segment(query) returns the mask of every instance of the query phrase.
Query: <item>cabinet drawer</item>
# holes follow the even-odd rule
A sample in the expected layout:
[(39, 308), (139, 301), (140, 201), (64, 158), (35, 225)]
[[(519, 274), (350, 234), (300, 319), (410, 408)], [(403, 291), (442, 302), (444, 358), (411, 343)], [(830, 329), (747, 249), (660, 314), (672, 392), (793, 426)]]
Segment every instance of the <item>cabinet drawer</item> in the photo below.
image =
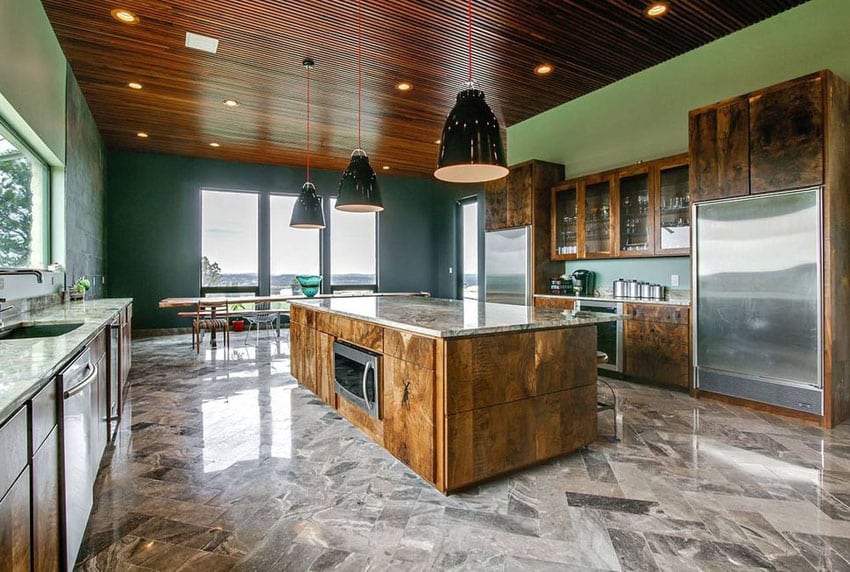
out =
[(0, 570), (14, 572), (31, 572), (31, 523), (30, 496), (30, 477), (28, 468), (13, 484), (5, 496), (0, 495)]
[(0, 429), (0, 471), (0, 498), (6, 493), (27, 465), (28, 451), (27, 408), (23, 407), (8, 420)]
[(673, 324), (683, 324), (685, 325), (689, 323), (689, 308), (682, 306), (661, 305), (649, 304), (627, 304), (624, 309), (625, 313), (630, 316), (632, 320), (668, 323)]
[(31, 420), (31, 433), (32, 451), (37, 450), (47, 436), (57, 423), (57, 380), (54, 378), (32, 399), (30, 408)]
[(384, 354), (395, 357), (431, 370), (435, 368), (435, 351), (436, 343), (434, 339), (388, 328), (384, 330)]
[(316, 312), (316, 329), (331, 335), (344, 341), (366, 348), (371, 349), (379, 353), (383, 353), (383, 327), (325, 312)]

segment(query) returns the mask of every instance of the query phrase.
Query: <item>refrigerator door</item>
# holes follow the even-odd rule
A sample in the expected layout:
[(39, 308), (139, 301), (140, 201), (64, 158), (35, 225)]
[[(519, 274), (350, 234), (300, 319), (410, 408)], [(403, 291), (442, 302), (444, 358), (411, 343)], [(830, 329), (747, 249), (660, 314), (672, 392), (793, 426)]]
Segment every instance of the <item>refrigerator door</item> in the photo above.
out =
[(814, 413), (822, 413), (821, 333), (821, 255), (820, 189), (771, 194), (696, 205), (695, 255), (696, 297), (695, 359), (697, 386), (701, 389), (774, 404)]
[(517, 228), (485, 233), (485, 301), (521, 305), (530, 305), (531, 300), (530, 275), (530, 233), (528, 227)]

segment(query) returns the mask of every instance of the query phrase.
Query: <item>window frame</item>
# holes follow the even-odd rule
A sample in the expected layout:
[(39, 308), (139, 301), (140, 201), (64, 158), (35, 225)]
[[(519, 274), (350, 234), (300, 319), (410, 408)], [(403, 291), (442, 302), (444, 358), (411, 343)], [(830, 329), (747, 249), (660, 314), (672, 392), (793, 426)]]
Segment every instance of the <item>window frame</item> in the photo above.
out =
[[(236, 194), (234, 193), (253, 195), (257, 197), (258, 230), (257, 237), (257, 250), (258, 254), (257, 265), (257, 286), (246, 285), (226, 287), (231, 291), (235, 288), (256, 288), (261, 295), (263, 291), (263, 245), (264, 229), (268, 231), (268, 222), (264, 226), (263, 219), (268, 217), (268, 210), (264, 210), (264, 206), (268, 201), (263, 199), (264, 193), (253, 190), (203, 186), (199, 188), (198, 201), (198, 243), (199, 247), (198, 266), (198, 277), (199, 293), (219, 287), (204, 286), (202, 268), (204, 253), (203, 236), (204, 232), (203, 199), (205, 191)], [(270, 281), (266, 280), (267, 286)]]
[(42, 236), (43, 244), (41, 249), (42, 265), (33, 264), (23, 267), (10, 267), (14, 268), (34, 268), (46, 270), (53, 259), (53, 250), (52, 246), (53, 234), (52, 221), (53, 207), (52, 203), (53, 197), (52, 181), (53, 171), (50, 164), (0, 115), (0, 127), (4, 132), (3, 137), (13, 145), (32, 162), (37, 163), (42, 169), (44, 179), (41, 190), (43, 206), (41, 217), (41, 223), (43, 230)]
[[(329, 236), (327, 232), (330, 226), (328, 213), (326, 212), (327, 206), (330, 202), (329, 198), (319, 194), (322, 204), (322, 208), (325, 212), (326, 228), (314, 230), (312, 229), (297, 229), (298, 232), (319, 232), (319, 272), (323, 277), (327, 275), (326, 270), (329, 263), (329, 255), (325, 256), (325, 245), (329, 243)], [(268, 212), (268, 223), (269, 228), (268, 239), (268, 266), (269, 270), (267, 284), (268, 291), (271, 292), (271, 256), (272, 252), (271, 247), (271, 198), (276, 196), (279, 197), (293, 197), (297, 199), (300, 193), (296, 193), (278, 192), (275, 191), (267, 193), (269, 205)], [(324, 278), (322, 289), (324, 290)]]
[(327, 234), (328, 250), (328, 259), (327, 268), (322, 267), (330, 278), (327, 282), (327, 289), (322, 288), (324, 293), (346, 292), (353, 291), (367, 290), (375, 293), (379, 292), (380, 286), (380, 251), (379, 247), (380, 241), (380, 221), (381, 211), (368, 214), (374, 214), (375, 234), (375, 242), (374, 246), (375, 254), (375, 283), (347, 284), (336, 284), (332, 282), (333, 278), (332, 255), (333, 228), (332, 213), (335, 209), (335, 202), (338, 197), (332, 196), (326, 202), (328, 208), (326, 212), (326, 216), (327, 226), (322, 232)]

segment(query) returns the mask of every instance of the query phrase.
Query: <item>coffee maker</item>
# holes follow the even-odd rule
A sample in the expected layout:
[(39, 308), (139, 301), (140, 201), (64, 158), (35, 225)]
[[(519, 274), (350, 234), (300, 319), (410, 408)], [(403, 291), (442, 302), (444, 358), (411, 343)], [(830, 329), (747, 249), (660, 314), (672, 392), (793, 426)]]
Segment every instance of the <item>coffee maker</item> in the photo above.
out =
[(573, 288), (575, 296), (593, 296), (595, 291), (595, 275), (593, 271), (581, 269), (576, 269), (571, 275), (573, 282)]

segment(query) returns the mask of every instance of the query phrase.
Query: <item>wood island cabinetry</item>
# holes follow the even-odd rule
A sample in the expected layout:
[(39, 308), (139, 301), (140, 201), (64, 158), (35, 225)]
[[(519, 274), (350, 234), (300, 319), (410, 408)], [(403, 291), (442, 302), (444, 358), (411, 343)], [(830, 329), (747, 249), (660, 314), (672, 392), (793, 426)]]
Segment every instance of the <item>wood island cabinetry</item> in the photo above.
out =
[[(448, 337), (423, 335), (398, 327), (382, 325), (301, 304), (293, 304), (291, 311), (292, 373), (305, 388), (316, 394), (358, 428), (442, 492), (454, 491), (519, 468), (570, 452), (596, 439), (596, 338), (595, 321), (574, 320), (554, 312), (546, 314), (546, 319), (555, 321), (551, 328)], [(379, 385), (381, 419), (373, 418), (334, 391), (333, 341), (339, 340), (380, 354)], [(463, 312), (463, 302), (433, 300), (433, 304), (457, 305), (456, 311)]]

